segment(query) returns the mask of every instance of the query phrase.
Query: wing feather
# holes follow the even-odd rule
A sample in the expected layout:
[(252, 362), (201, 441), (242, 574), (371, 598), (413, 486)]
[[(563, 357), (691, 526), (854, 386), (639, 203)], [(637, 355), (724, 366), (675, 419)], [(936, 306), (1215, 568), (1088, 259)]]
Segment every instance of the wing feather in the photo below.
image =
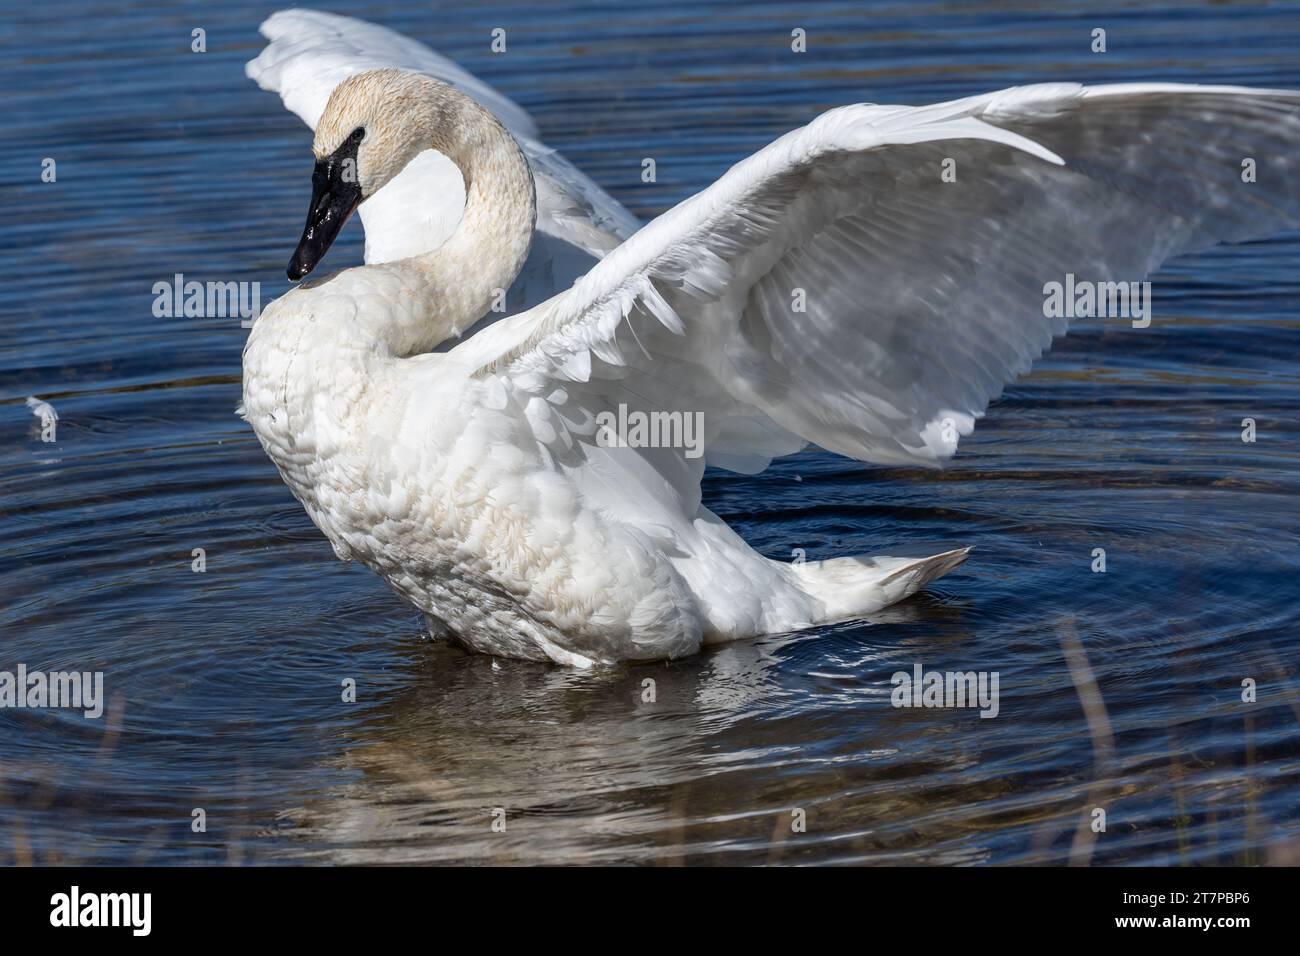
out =
[[(714, 185), (665, 213), (603, 259), (567, 292), (456, 347), (455, 354), (481, 377), (500, 377), (513, 388), (544, 387), (580, 354), (590, 357), (590, 381), (568, 397), (595, 410), (636, 403), (645, 408), (706, 414), (708, 447), (718, 462), (752, 471), (806, 440), (867, 461), (931, 464), (951, 455), (989, 403), (1066, 330), (1067, 319), (1044, 308), (1045, 284), (1071, 276), (1096, 282), (1141, 280), (1174, 255), (1221, 241), (1237, 241), (1300, 225), (1300, 95), (1288, 92), (1161, 84), (1094, 87), (1047, 83), (922, 108), (853, 106), (830, 111), (736, 165)], [(1259, 164), (1256, 182), (1240, 175), (1246, 158)]]

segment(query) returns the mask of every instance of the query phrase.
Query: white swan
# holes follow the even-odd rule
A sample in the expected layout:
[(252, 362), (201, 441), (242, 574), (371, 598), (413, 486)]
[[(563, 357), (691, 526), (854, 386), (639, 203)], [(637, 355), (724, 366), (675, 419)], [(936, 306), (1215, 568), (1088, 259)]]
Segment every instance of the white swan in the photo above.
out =
[[(268, 307), (253, 328), (244, 353), (244, 413), (288, 485), (343, 559), (359, 558), (426, 614), (432, 628), (482, 652), (574, 664), (683, 656), (705, 645), (859, 616), (901, 599), (963, 561), (964, 550), (920, 560), (883, 557), (786, 564), (761, 557), (700, 503), (702, 459), (679, 447), (620, 447), (600, 425), (639, 412), (702, 413), (708, 461), (749, 472), (810, 442), (866, 461), (934, 464), (950, 455), (999, 391), (1065, 330), (1067, 319), (1044, 314), (1044, 285), (1053, 281), (1138, 280), (1178, 252), (1299, 224), (1300, 98), (1294, 93), (1177, 85), (1036, 85), (920, 108), (857, 105), (831, 110), (735, 166), (716, 183), (642, 228), (567, 290), (435, 354), (428, 350), (469, 328), (520, 269), (531, 245), (542, 172), (487, 108), (428, 73), (428, 63), (402, 60), (395, 69), (354, 70), (333, 89), (316, 126), (314, 191), (306, 230), (290, 265), (291, 277), (311, 271), (353, 208), (380, 199), (411, 161), (432, 148), (453, 163), (464, 180), (464, 214), (441, 246), (306, 282)], [(520, 122), (482, 87), (469, 89), (482, 104)]]

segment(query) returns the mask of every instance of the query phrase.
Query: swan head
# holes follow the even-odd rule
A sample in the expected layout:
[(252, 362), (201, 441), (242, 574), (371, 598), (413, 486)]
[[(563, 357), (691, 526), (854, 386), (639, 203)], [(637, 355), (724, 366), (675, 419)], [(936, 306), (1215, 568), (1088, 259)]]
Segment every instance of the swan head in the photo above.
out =
[(395, 177), (419, 153), (446, 140), (447, 132), (456, 128), (459, 104), (465, 97), (446, 84), (423, 75), (391, 68), (354, 74), (334, 88), (316, 128), (313, 150), (315, 162), (312, 178), (312, 197), (303, 234), (289, 264), (286, 275), (294, 282), (305, 277), (319, 263), (357, 207)]

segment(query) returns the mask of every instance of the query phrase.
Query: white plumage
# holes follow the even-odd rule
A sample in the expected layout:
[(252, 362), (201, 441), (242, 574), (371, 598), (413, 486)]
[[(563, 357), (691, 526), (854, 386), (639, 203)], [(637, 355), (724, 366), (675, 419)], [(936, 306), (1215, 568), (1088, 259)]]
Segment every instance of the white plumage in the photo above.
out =
[[(774, 142), (641, 230), (621, 207), (539, 141), (533, 124), (517, 106), (417, 43), (376, 26), (324, 14), (289, 10), (263, 24), (271, 43), (248, 72), (315, 128), (318, 160), (341, 148), (351, 128), (366, 129), (358, 157), (364, 172), (399, 155), (413, 160), (363, 198), (368, 265), (309, 282), (272, 304), (255, 326), (245, 353), (245, 414), (293, 491), (342, 556), (361, 558), (425, 613), (434, 629), (483, 652), (576, 664), (689, 655), (702, 645), (861, 616), (907, 596), (964, 560), (964, 549), (922, 560), (882, 557), (785, 564), (760, 557), (699, 501), (704, 462), (750, 472), (810, 442), (865, 461), (934, 464), (952, 455), (991, 401), (1066, 329), (1043, 308), (1045, 285), (1069, 274), (1097, 282), (1141, 279), (1173, 254), (1295, 226), (1300, 208), (1300, 98), (1295, 93), (1200, 86), (1043, 84), (919, 108), (856, 105), (830, 111)], [(629, 411), (701, 418), (703, 458), (680, 447), (626, 447), (603, 440), (601, 424)], [(528, 274), (539, 255), (550, 257), (530, 295), (558, 293), (435, 354), (486, 313), (491, 291)], [(554, 264), (555, 248), (588, 257), (574, 284)], [(446, 80), (494, 114), (511, 134), (449, 87), (412, 74)], [(1260, 170), (1253, 183), (1240, 175), (1248, 157)]]

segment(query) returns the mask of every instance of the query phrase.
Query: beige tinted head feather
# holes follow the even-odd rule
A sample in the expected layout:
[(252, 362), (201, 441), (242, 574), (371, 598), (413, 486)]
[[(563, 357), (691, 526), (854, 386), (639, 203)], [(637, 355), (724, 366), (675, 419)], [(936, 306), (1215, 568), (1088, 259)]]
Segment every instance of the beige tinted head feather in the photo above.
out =
[(318, 123), (312, 148), (317, 160), (325, 160), (346, 147), (349, 138), (361, 130), (355, 158), (355, 176), (364, 199), (375, 193), (400, 172), (420, 151), (447, 142), (449, 131), (454, 129), (467, 98), (448, 85), (427, 76), (394, 69), (382, 69), (351, 75), (335, 88)]
[(463, 128), (476, 114), (488, 115), (465, 95), (428, 76), (389, 68), (355, 74), (342, 81), (332, 92), (317, 126), (312, 149), (316, 157), (311, 205), (303, 235), (286, 272), (295, 281), (310, 273), (360, 203), (372, 196), (401, 172), (416, 155), (429, 148), (438, 149), (465, 171), (472, 149), (466, 142)]
[(357, 207), (389, 183), (421, 152), (435, 149), (456, 165), (464, 179), (467, 206), (457, 231), (462, 245), (476, 248), (466, 259), (481, 257), (480, 247), (500, 246), (516, 272), (531, 238), (535, 209), (534, 183), (527, 161), (512, 137), (492, 114), (456, 88), (426, 75), (382, 68), (349, 76), (334, 89), (317, 124), (313, 147), (316, 159), (312, 198), (304, 233), (286, 271), (290, 279), (299, 280), (313, 270)]

